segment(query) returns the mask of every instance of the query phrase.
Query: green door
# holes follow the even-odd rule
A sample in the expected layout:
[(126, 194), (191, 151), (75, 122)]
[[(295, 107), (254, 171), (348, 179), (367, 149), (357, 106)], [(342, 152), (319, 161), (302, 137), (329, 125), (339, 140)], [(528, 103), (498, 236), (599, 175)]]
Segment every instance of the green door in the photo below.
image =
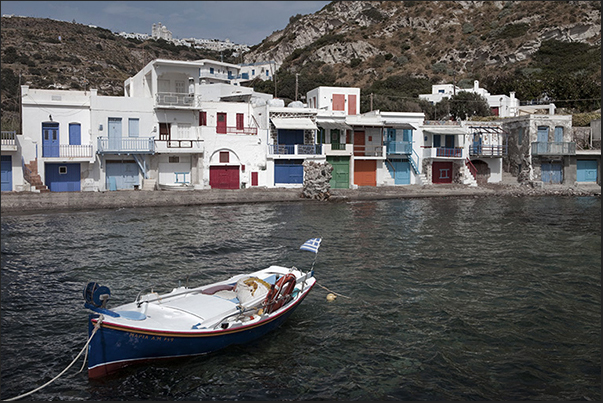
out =
[(350, 170), (350, 162), (349, 157), (335, 156), (327, 157), (327, 161), (333, 166), (332, 178), (330, 182), (331, 188), (336, 189), (345, 189), (349, 188), (350, 178), (349, 172)]

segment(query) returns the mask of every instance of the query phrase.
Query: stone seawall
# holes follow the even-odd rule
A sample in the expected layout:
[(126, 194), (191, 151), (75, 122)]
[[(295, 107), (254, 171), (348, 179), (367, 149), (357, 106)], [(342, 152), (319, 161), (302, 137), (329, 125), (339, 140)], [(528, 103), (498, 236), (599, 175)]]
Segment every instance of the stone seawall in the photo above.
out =
[[(40, 213), (54, 211), (61, 211), (149, 207), (253, 203), (294, 202), (322, 203), (326, 201), (313, 200), (302, 197), (302, 189), (247, 188), (249, 189), (229, 190), (212, 189), (187, 191), (145, 191), (139, 190), (104, 192), (60, 192), (40, 193), (18, 192), (20, 193), (3, 192), (1, 196), (1, 214)], [(600, 196), (601, 190), (599, 185), (593, 184), (570, 187), (549, 185), (539, 188), (520, 186), (490, 185), (474, 187), (451, 185), (363, 187), (356, 189), (335, 189), (330, 191), (331, 195), (327, 202), (405, 198), (444, 197), (528, 196), (549, 195), (574, 196)]]

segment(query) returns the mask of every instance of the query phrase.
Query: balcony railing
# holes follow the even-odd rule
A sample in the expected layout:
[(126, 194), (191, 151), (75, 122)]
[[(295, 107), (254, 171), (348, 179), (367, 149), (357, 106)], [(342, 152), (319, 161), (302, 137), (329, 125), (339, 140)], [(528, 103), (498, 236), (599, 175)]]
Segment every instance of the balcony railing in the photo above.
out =
[(531, 149), (532, 155), (576, 155), (576, 142), (533, 142), (531, 145)]
[(463, 148), (457, 147), (453, 148), (431, 147), (425, 147), (423, 154), (424, 158), (465, 158), (464, 152)]
[(12, 147), (16, 147), (16, 131), (1, 131), (1, 146), (3, 147), (7, 146)]
[(269, 154), (272, 155), (318, 155), (322, 154), (322, 144), (312, 144), (304, 145), (306, 144), (284, 145), (279, 145), (269, 144)]
[(117, 154), (121, 153), (134, 154), (153, 154), (155, 151), (155, 143), (153, 137), (143, 137), (145, 138), (132, 137), (111, 139), (107, 137), (98, 137), (98, 153), (110, 153)]
[(507, 145), (473, 145), (469, 147), (469, 151), (470, 155), (475, 156), (503, 156), (507, 155), (508, 151)]
[(354, 145), (354, 156), (377, 157), (384, 157), (384, 146), (378, 145), (376, 146), (372, 145)]
[(229, 127), (220, 127), (216, 128), (216, 133), (219, 134), (230, 134), (251, 135), (257, 135), (258, 129), (254, 127), (246, 127), (240, 128), (228, 126)]
[(412, 143), (407, 141), (391, 141), (386, 143), (386, 149), (388, 155), (397, 154), (407, 155), (412, 153)]
[(93, 158), (93, 148), (91, 144), (87, 145), (73, 145), (62, 144), (58, 145), (42, 145), (42, 157), (47, 158)]
[(203, 152), (204, 148), (204, 144), (202, 140), (190, 139), (192, 140), (180, 139), (177, 140), (172, 139), (168, 140), (155, 140), (155, 152), (165, 152), (170, 151), (179, 152)]
[(194, 94), (182, 93), (165, 92), (161, 92), (156, 94), (156, 105), (159, 106), (182, 107), (196, 107), (196, 97)]

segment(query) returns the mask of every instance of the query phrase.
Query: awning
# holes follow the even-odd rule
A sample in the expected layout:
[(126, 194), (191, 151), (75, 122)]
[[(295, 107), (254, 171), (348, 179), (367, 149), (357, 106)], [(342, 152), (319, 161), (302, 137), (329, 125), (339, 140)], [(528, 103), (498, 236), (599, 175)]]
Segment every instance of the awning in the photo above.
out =
[(445, 135), (463, 135), (467, 134), (467, 130), (464, 129), (459, 127), (446, 127), (442, 126), (438, 127), (439, 126), (433, 127), (425, 127), (424, 125), (423, 130), (424, 134), (425, 133)]
[(352, 126), (377, 127), (384, 127), (383, 121), (379, 118), (362, 116), (355, 116), (353, 117), (349, 117), (346, 119), (346, 123)]
[(386, 120), (385, 124), (388, 128), (389, 127), (396, 129), (413, 130), (417, 130), (417, 128), (408, 123), (399, 123), (387, 122)]
[(317, 121), (317, 125), (325, 129), (333, 129), (348, 130), (352, 130), (352, 127), (348, 125), (343, 121), (342, 120), (326, 119), (321, 119)]
[(310, 130), (316, 130), (318, 129), (315, 123), (309, 118), (270, 118), (271, 121), (277, 129)]

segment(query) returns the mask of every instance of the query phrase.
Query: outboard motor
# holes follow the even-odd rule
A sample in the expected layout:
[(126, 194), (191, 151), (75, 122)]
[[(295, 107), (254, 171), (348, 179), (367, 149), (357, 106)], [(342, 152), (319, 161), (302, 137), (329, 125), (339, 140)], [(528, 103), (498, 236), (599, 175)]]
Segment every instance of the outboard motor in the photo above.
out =
[(96, 308), (106, 308), (106, 304), (110, 297), (110, 289), (105, 286), (101, 286), (95, 282), (89, 282), (84, 289), (83, 294), (84, 299), (86, 303)]

